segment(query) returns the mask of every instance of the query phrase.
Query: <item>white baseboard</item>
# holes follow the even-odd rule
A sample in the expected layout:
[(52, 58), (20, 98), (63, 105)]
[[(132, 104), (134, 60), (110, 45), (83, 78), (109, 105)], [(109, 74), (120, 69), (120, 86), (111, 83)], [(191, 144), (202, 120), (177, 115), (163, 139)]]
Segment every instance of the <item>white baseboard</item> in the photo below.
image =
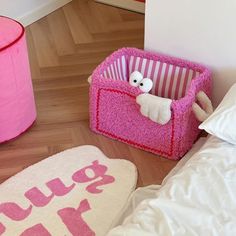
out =
[(59, 8), (72, 1), (73, 0), (52, 0), (50, 1), (49, 1), (45, 4), (24, 14), (24, 15), (17, 18), (16, 20), (17, 20), (23, 24), (25, 26), (27, 26), (38, 20), (43, 17), (58, 9)]
[(141, 13), (145, 13), (145, 5), (144, 3), (132, 0), (96, 0), (96, 2), (98, 2), (111, 5), (117, 7), (121, 8), (125, 8), (125, 9)]

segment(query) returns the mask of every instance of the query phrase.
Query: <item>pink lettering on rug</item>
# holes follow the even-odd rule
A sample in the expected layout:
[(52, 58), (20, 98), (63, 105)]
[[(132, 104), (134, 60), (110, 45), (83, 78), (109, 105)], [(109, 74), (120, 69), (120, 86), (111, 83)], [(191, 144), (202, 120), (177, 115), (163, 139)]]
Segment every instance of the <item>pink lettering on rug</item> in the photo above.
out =
[[(14, 221), (22, 221), (28, 217), (32, 212), (33, 207), (43, 207), (50, 203), (55, 196), (61, 197), (66, 195), (73, 190), (77, 183), (84, 183), (90, 182), (95, 180), (95, 182), (89, 184), (86, 188), (87, 191), (91, 193), (96, 194), (103, 192), (104, 191), (98, 187), (112, 183), (115, 181), (115, 177), (106, 174), (108, 169), (105, 165), (99, 164), (98, 160), (92, 162), (92, 164), (81, 169), (72, 174), (72, 179), (75, 183), (72, 182), (70, 186), (65, 185), (60, 178), (56, 178), (49, 181), (44, 184), (50, 189), (51, 193), (48, 197), (43, 193), (36, 186), (26, 191), (24, 195), (33, 205), (31, 205), (26, 209), (21, 208), (20, 206), (13, 202), (8, 202), (0, 204), (0, 214), (3, 214), (9, 218)], [(83, 213), (91, 209), (87, 200), (85, 199), (79, 205), (78, 209), (70, 208), (70, 207), (62, 209), (57, 212), (61, 219), (73, 236), (94, 236), (95, 234), (89, 227), (82, 217), (82, 213)], [(36, 225), (24, 231), (21, 235), (24, 236), (32, 236), (36, 235), (45, 236), (51, 236), (49, 232), (44, 227), (42, 224), (36, 224)], [(5, 226), (0, 222), (0, 236), (7, 230)]]
[(52, 236), (42, 224), (39, 224), (35, 225), (33, 227), (29, 228), (23, 232), (20, 236)]
[[(99, 164), (97, 160), (93, 162), (92, 165), (85, 167), (82, 169), (74, 173), (72, 177), (73, 181), (77, 182), (78, 183), (84, 183), (92, 181), (99, 178), (103, 178), (102, 179), (87, 186), (86, 190), (91, 193), (101, 193), (103, 190), (97, 188), (97, 187), (112, 183), (113, 181), (114, 183), (115, 179), (113, 176), (105, 175), (106, 172), (108, 168), (106, 166)], [(87, 170), (92, 170), (94, 175), (93, 177), (89, 177), (86, 173)]]
[(6, 230), (5, 226), (1, 223), (0, 224), (0, 235), (2, 235), (5, 231)]
[(27, 197), (31, 202), (34, 206), (38, 207), (42, 207), (46, 205), (51, 201), (54, 196), (63, 196), (69, 193), (75, 186), (75, 184), (74, 183), (68, 187), (66, 187), (62, 181), (58, 178), (56, 178), (46, 183), (47, 187), (51, 190), (52, 194), (50, 196), (46, 196), (36, 187), (34, 187), (29, 190), (25, 193), (25, 197)]
[(69, 193), (76, 185), (75, 183), (74, 183), (68, 187), (66, 187), (62, 181), (58, 178), (57, 178), (55, 179), (54, 179), (46, 183), (46, 184), (48, 187), (52, 192), (53, 193), (57, 196), (63, 196)]
[(25, 219), (25, 218), (29, 216), (32, 210), (32, 205), (31, 205), (26, 209), (21, 208), (20, 206), (15, 203), (9, 202), (5, 203), (0, 204), (0, 215), (1, 213), (3, 214), (12, 220), (16, 221), (20, 221)]
[(29, 199), (33, 205), (37, 207), (41, 207), (45, 206), (51, 201), (54, 196), (53, 192), (50, 196), (46, 196), (36, 187), (34, 187), (32, 188), (25, 193), (25, 197)]
[(88, 211), (91, 209), (89, 203), (87, 199), (81, 201), (79, 206), (78, 209), (70, 208), (65, 208), (58, 211), (58, 215), (59, 215), (63, 222), (67, 227), (70, 232), (73, 236), (95, 236), (95, 234), (89, 227), (85, 221), (83, 220), (82, 215), (83, 213)]

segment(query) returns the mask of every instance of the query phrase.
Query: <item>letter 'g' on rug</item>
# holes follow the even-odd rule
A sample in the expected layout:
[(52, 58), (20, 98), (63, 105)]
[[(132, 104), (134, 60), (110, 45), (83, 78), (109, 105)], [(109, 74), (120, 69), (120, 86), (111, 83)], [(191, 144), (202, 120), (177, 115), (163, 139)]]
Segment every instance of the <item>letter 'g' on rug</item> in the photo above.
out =
[(135, 167), (131, 162), (120, 159), (109, 159), (97, 148), (93, 146), (82, 146), (61, 152), (27, 168), (9, 179), (0, 185), (0, 236), (91, 236), (95, 235), (100, 236), (106, 235), (107, 232), (113, 225), (125, 206), (130, 195), (135, 188), (137, 179), (137, 172)]

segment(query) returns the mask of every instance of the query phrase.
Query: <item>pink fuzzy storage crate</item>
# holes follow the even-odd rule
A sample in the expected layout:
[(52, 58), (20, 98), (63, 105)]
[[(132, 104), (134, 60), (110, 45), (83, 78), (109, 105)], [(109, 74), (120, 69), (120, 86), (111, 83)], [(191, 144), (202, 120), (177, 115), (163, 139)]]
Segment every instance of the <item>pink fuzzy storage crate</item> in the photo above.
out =
[[(192, 146), (199, 134), (200, 130), (198, 129), (199, 123), (192, 111), (192, 105), (196, 99), (196, 95), (199, 91), (203, 91), (210, 97), (212, 84), (210, 71), (206, 68), (198, 64), (175, 58), (145, 51), (133, 48), (124, 48), (115, 52), (110, 56), (96, 68), (92, 75), (92, 80), (90, 88), (90, 127), (95, 132), (126, 143), (141, 149), (175, 160), (181, 158)], [(154, 84), (151, 93), (157, 96), (170, 98), (172, 99), (171, 110), (171, 119), (167, 124), (163, 125), (158, 124), (143, 116), (140, 112), (140, 107), (136, 102), (136, 97), (142, 93), (138, 87), (132, 87), (129, 83), (129, 76), (134, 71), (140, 71), (146, 77), (152, 79)]]

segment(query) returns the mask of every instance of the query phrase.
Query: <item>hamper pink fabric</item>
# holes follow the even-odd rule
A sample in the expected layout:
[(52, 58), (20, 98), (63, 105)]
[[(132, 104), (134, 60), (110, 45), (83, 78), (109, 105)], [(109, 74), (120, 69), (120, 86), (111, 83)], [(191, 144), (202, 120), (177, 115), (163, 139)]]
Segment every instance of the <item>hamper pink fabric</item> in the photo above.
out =
[(33, 123), (36, 118), (36, 112), (33, 92), (31, 79), (28, 58), (25, 36), (25, 32), (23, 27), (20, 23), (8, 18), (0, 16), (0, 142), (4, 142), (16, 137), (27, 129)]
[[(210, 96), (212, 87), (210, 72), (207, 68), (198, 64), (179, 59), (140, 50), (133, 48), (124, 48), (115, 52), (96, 68), (92, 76), (92, 82), (90, 88), (90, 125), (92, 130), (96, 132), (129, 144), (147, 151), (158, 154), (170, 159), (179, 159), (189, 150), (199, 134), (200, 130), (198, 128), (199, 123), (196, 119), (191, 109), (192, 105), (196, 98), (196, 94), (201, 90)], [(135, 99), (142, 92), (137, 88), (130, 86), (128, 82), (129, 76), (135, 70), (140, 71), (144, 76), (152, 79), (154, 83), (151, 93), (158, 96), (172, 98), (172, 104), (171, 106), (172, 112), (171, 120), (165, 125), (160, 125), (141, 115), (140, 108)]]

